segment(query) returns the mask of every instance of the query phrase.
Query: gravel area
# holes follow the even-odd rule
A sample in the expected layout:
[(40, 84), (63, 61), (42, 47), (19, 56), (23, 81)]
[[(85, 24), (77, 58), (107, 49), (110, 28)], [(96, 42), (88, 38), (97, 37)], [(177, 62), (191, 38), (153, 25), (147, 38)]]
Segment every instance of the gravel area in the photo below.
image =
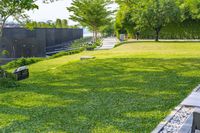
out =
[[(192, 116), (194, 111), (198, 108), (200, 108), (200, 105), (198, 101), (200, 100), (200, 95), (199, 97), (200, 89), (200, 84), (199, 84), (188, 97), (185, 98), (182, 103), (175, 108), (171, 113), (171, 114), (166, 117), (165, 120), (160, 123), (152, 132), (153, 133), (186, 133), (190, 132), (192, 124)], [(200, 132), (196, 132), (199, 133), (200, 133)]]
[(187, 107), (183, 106), (180, 110), (176, 112), (176, 113), (172, 118), (163, 128), (159, 133), (178, 133), (178, 132), (185, 122), (194, 111), (194, 107)]

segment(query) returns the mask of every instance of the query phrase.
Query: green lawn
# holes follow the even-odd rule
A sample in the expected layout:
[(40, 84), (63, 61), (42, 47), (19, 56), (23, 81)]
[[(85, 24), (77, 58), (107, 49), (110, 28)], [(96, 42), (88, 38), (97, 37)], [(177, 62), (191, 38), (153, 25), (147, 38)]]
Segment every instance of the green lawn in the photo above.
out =
[[(131, 43), (116, 48), (112, 50), (102, 51), (85, 52), (74, 55), (62, 57), (37, 63), (30, 66), (31, 78), (20, 82), (20, 87), (14, 88), (0, 88), (0, 132), (55, 132), (84, 133), (117, 133), (128, 132), (132, 133), (145, 132), (151, 132), (159, 122), (192, 91), (192, 89), (200, 83), (200, 43), (158, 43), (150, 42), (148, 43)], [(84, 61), (78, 60), (83, 55), (92, 55), (96, 56), (96, 60)]]

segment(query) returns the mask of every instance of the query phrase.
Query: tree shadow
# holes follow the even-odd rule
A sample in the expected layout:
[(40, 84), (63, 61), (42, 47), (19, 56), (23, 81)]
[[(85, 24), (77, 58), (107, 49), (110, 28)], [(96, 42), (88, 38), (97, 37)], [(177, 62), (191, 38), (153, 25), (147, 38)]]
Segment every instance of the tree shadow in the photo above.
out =
[[(31, 76), (28, 80), (22, 81), (20, 87), (0, 90), (0, 115), (9, 117), (10, 121), (0, 123), (1, 130), (7, 132), (15, 132), (19, 131), (32, 132), (87, 132), (150, 132), (169, 112), (172, 109), (182, 101), (200, 81), (200, 59), (196, 58), (168, 59), (140, 58), (112, 58), (110, 59), (100, 59), (76, 62), (62, 66), (56, 69), (40, 73), (31, 73)], [(12, 119), (16, 115), (18, 119)]]

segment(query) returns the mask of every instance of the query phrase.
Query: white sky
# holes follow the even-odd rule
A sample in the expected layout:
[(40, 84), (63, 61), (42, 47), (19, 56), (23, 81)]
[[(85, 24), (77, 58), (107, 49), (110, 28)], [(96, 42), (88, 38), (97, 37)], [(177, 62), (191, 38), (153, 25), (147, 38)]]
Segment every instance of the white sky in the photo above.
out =
[[(70, 6), (72, 1), (73, 0), (60, 0), (56, 2), (48, 4), (44, 4), (42, 1), (42, 0), (39, 1), (41, 2), (37, 2), (37, 5), (39, 5), (39, 9), (38, 10), (30, 11), (28, 12), (28, 16), (29, 15), (31, 20), (36, 21), (44, 21), (51, 20), (55, 21), (57, 18), (64, 19), (68, 19), (68, 21), (70, 25), (72, 25), (75, 23), (67, 18), (69, 18), (70, 13), (68, 12), (66, 8)], [(112, 4), (112, 8), (114, 9), (118, 6), (114, 4), (113, 6)]]
[[(69, 7), (72, 1), (73, 0), (60, 0), (56, 2), (52, 3), (46, 4), (43, 3), (42, 0), (39, 1), (41, 2), (36, 2), (38, 6), (39, 4), (39, 8), (38, 10), (30, 11), (27, 13), (30, 17), (31, 20), (36, 21), (42, 21), (53, 20), (53, 21), (57, 19), (57, 18), (64, 19), (68, 19), (69, 17), (69, 13), (66, 8)], [(73, 22), (71, 21), (68, 22), (71, 24), (73, 24)]]

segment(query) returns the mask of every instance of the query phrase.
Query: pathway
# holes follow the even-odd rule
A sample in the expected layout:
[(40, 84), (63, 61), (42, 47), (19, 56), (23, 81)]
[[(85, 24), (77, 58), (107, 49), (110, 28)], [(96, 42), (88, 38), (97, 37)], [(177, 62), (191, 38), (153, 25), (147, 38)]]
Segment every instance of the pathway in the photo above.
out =
[(117, 38), (115, 37), (107, 37), (109, 38), (104, 38), (103, 41), (103, 45), (99, 48), (96, 49), (98, 50), (108, 50), (114, 48), (115, 45), (119, 42)]

